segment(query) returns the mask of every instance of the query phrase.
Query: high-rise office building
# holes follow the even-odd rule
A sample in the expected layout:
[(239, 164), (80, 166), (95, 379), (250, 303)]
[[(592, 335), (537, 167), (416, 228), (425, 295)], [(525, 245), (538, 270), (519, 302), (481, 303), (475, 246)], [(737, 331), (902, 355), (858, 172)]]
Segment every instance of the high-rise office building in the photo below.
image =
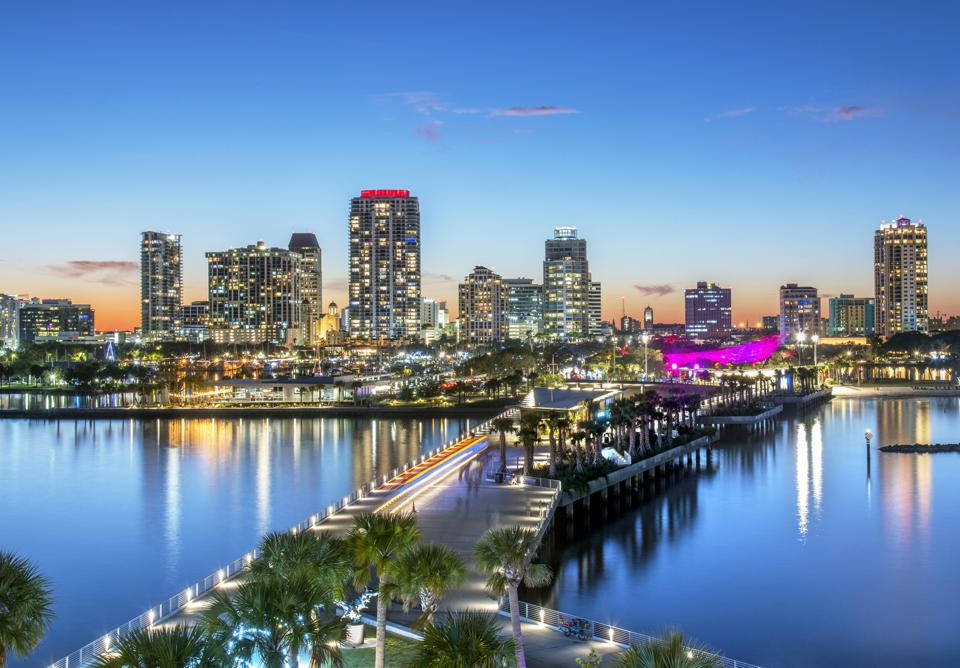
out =
[(506, 340), (508, 332), (507, 309), (507, 292), (499, 275), (484, 266), (477, 266), (472, 273), (466, 276), (463, 283), (459, 284), (459, 316), (461, 341), (470, 344), (482, 344), (493, 343)]
[(362, 190), (360, 197), (352, 198), (349, 220), (350, 260), (349, 310), (351, 338), (364, 340), (413, 339), (419, 336), (421, 297), (421, 245), (419, 201), (406, 190)]
[(722, 288), (716, 284), (708, 282), (698, 282), (696, 288), (685, 290), (685, 331), (688, 335), (704, 337), (716, 337), (726, 335), (731, 330), (731, 288)]
[(305, 345), (312, 346), (319, 343), (319, 323), (324, 314), (322, 298), (322, 253), (315, 234), (311, 233), (293, 233), (288, 244), (288, 250), (298, 253), (301, 258), (300, 267), (301, 321), (299, 327), (300, 342)]
[(912, 331), (927, 332), (929, 328), (928, 317), (928, 260), (927, 228), (922, 222), (914, 223), (909, 219), (902, 216), (893, 223), (884, 224), (874, 233), (874, 248), (876, 333), (883, 337), (889, 337), (899, 333)]
[(817, 289), (809, 286), (800, 286), (795, 283), (789, 283), (780, 287), (779, 333), (784, 340), (790, 339), (799, 333), (810, 335), (820, 334), (821, 315), (820, 302)]
[(648, 305), (645, 308), (643, 314), (643, 329), (648, 330), (652, 329), (654, 322), (654, 313), (652, 307)]
[(144, 337), (151, 338), (174, 338), (180, 334), (180, 310), (182, 302), (182, 259), (181, 236), (177, 234), (170, 234), (151, 231), (146, 231), (141, 234), (141, 330)]
[(870, 298), (858, 298), (851, 294), (842, 294), (828, 299), (828, 318), (826, 328), (826, 335), (835, 337), (866, 336), (873, 334), (875, 326), (875, 313), (874, 300)]
[(590, 304), (591, 278), (587, 257), (586, 239), (578, 239), (576, 227), (556, 227), (553, 238), (545, 241), (545, 258), (543, 267), (544, 317), (544, 330), (552, 337), (564, 339), (586, 336), (590, 331)]
[(299, 339), (299, 327), (302, 320), (300, 309), (301, 256), (286, 249), (268, 247), (261, 241), (255, 245), (218, 252), (208, 252), (209, 325), (211, 338), (218, 343), (270, 343), (293, 346)]
[(543, 332), (543, 286), (534, 283), (532, 278), (519, 277), (502, 280), (507, 292), (507, 302), (508, 338), (516, 340), (525, 340)]
[(68, 299), (48, 299), (40, 300), (34, 299), (20, 304), (18, 318), (18, 339), (20, 344), (29, 343), (39, 340), (54, 340), (63, 341), (82, 336), (94, 335), (94, 311), (89, 304), (74, 304)]

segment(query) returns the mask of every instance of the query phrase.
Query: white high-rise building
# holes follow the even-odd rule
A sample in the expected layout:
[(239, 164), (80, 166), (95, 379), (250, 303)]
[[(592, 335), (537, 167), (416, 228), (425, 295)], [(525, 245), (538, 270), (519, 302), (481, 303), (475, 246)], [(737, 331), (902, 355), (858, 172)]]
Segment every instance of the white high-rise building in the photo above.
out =
[(141, 234), (141, 328), (144, 338), (176, 338), (180, 332), (180, 319), (182, 300), (182, 252), (180, 235), (146, 231)]
[(472, 273), (466, 276), (463, 283), (459, 284), (459, 316), (461, 341), (471, 344), (486, 344), (506, 340), (508, 331), (507, 318), (507, 291), (503, 284), (501, 276), (484, 266), (477, 266)]
[(359, 340), (414, 339), (420, 335), (421, 284), (420, 245), (420, 215), (418, 198), (410, 196), (409, 190), (363, 190), (360, 196), (352, 199), (349, 218), (350, 258), (349, 312), (351, 337)]
[(311, 233), (293, 233), (287, 249), (300, 255), (301, 322), (299, 328), (300, 343), (310, 346), (318, 345), (321, 337), (319, 333), (320, 321), (325, 316), (322, 299), (322, 252), (315, 234)]
[(586, 239), (578, 239), (576, 227), (556, 227), (553, 238), (545, 241), (545, 255), (543, 273), (544, 330), (554, 338), (566, 339), (587, 336), (590, 331), (590, 317), (589, 296), (591, 289), (591, 279), (587, 258)]
[(874, 233), (875, 305), (875, 332), (885, 338), (899, 333), (912, 331), (927, 332), (929, 328), (928, 299), (928, 252), (927, 229), (922, 222), (914, 223), (908, 218), (902, 216), (893, 223), (884, 224)]

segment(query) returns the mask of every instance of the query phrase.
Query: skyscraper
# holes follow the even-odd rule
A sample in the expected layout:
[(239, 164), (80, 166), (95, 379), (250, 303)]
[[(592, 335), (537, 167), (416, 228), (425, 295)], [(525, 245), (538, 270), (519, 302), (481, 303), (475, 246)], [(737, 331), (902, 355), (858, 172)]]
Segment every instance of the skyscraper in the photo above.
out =
[(532, 278), (518, 278), (502, 279), (507, 292), (507, 301), (508, 339), (523, 340), (541, 333), (543, 326), (543, 286), (534, 283)]
[(21, 300), (15, 295), (0, 294), (0, 348), (7, 348), (16, 349), (18, 346), (18, 317)]
[(603, 334), (602, 307), (602, 297), (601, 282), (591, 281), (589, 285), (588, 300), (588, 333), (592, 336), (597, 336)]
[(698, 282), (696, 288), (685, 290), (685, 331), (688, 335), (713, 337), (722, 336), (728, 333), (731, 328), (731, 288), (722, 288), (716, 284), (708, 282)]
[(300, 292), (301, 256), (286, 249), (266, 247), (262, 240), (255, 245), (218, 252), (208, 252), (209, 325), (211, 338), (217, 343), (271, 343), (292, 346), (299, 338), (301, 296)]
[(499, 275), (484, 266), (476, 266), (473, 272), (465, 277), (464, 282), (459, 285), (459, 316), (461, 341), (471, 344), (482, 344), (493, 343), (505, 340), (508, 332), (507, 311), (507, 292)]
[(851, 294), (843, 294), (828, 299), (828, 319), (826, 334), (834, 337), (865, 336), (873, 334), (875, 326), (875, 313), (874, 300), (870, 298), (858, 298)]
[(141, 234), (141, 331), (146, 338), (173, 338), (179, 335), (182, 298), (182, 256), (180, 235), (146, 231)]
[(420, 244), (420, 215), (418, 198), (410, 196), (409, 190), (362, 190), (360, 197), (352, 198), (349, 220), (350, 258), (349, 311), (351, 338), (366, 340), (397, 339), (415, 339), (420, 331), (421, 285)]
[(780, 299), (779, 330), (781, 337), (785, 340), (799, 333), (811, 335), (820, 334), (821, 316), (820, 301), (817, 288), (808, 286), (800, 286), (795, 283), (790, 283), (780, 287)]
[(565, 339), (586, 336), (590, 330), (590, 318), (589, 299), (591, 279), (587, 257), (586, 240), (577, 238), (576, 227), (556, 227), (553, 238), (545, 241), (545, 258), (543, 266), (544, 318), (544, 329), (551, 337)]
[(876, 333), (883, 337), (889, 337), (899, 333), (912, 331), (927, 332), (929, 328), (928, 315), (928, 294), (927, 229), (922, 222), (914, 223), (909, 219), (902, 216), (893, 223), (883, 224), (874, 234), (874, 247)]
[(288, 244), (288, 249), (299, 254), (301, 258), (300, 266), (301, 320), (299, 327), (299, 337), (304, 345), (312, 346), (319, 344), (319, 323), (324, 314), (322, 299), (322, 252), (314, 233), (293, 233)]
[(648, 305), (645, 308), (643, 314), (643, 330), (651, 330), (653, 326), (654, 322), (654, 315), (652, 307)]

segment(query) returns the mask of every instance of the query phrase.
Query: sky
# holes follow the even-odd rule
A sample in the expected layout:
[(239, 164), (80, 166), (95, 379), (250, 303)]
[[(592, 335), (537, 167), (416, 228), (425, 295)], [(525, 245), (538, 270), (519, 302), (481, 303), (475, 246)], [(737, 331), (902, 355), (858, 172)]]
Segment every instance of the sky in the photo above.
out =
[(847, 292), (872, 296), (872, 234), (881, 222), (904, 214), (930, 227), (930, 311), (960, 312), (956, 254), (960, 238), (960, 6), (953, 2), (500, 3), (235, 2), (24, 2), (0, 6), (0, 292), (92, 302), (100, 329), (130, 328), (139, 323), (139, 232), (150, 229), (183, 234), (185, 301), (206, 298), (206, 252), (264, 241), (284, 248), (292, 231), (315, 231), (324, 252), (324, 299), (345, 302), (348, 200), (365, 188), (406, 188), (421, 199), (423, 296), (456, 302), (456, 284), (478, 264), (508, 276), (542, 277), (543, 242), (557, 225), (575, 225), (587, 241), (591, 271), (603, 284), (605, 319), (653, 306), (657, 322), (682, 322), (683, 289), (705, 279), (733, 289), (733, 320), (748, 323), (777, 311), (778, 286), (786, 282), (815, 285), (824, 296)]

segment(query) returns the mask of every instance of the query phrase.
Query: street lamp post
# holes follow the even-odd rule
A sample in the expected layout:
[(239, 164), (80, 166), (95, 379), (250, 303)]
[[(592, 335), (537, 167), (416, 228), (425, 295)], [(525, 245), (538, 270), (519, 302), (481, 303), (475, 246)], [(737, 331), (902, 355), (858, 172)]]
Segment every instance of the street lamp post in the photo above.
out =
[(643, 378), (645, 382), (647, 380), (648, 370), (648, 344), (650, 339), (650, 335), (645, 332), (641, 335), (641, 340), (644, 346), (644, 373)]
[(806, 339), (806, 333), (802, 331), (798, 331), (795, 336), (798, 355), (798, 361), (802, 367), (802, 345)]
[(818, 363), (818, 358), (817, 354), (818, 348), (817, 348), (820, 338), (818, 334), (812, 334), (811, 338), (814, 348), (814, 366), (816, 367)]

